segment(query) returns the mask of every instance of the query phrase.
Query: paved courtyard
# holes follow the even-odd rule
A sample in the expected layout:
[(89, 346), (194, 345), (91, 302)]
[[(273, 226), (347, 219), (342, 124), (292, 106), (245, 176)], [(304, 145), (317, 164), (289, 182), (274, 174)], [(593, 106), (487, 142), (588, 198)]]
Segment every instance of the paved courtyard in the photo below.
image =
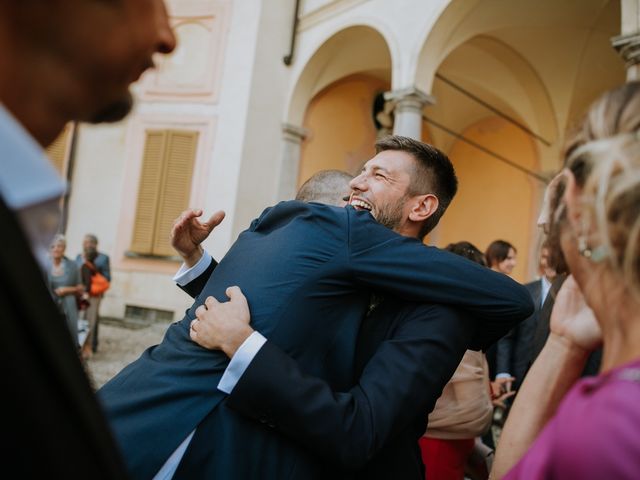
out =
[(95, 389), (99, 388), (129, 363), (139, 357), (142, 352), (148, 347), (160, 343), (169, 324), (153, 324), (147, 327), (134, 329), (109, 323), (100, 323), (100, 344), (97, 353), (87, 362), (86, 369)]

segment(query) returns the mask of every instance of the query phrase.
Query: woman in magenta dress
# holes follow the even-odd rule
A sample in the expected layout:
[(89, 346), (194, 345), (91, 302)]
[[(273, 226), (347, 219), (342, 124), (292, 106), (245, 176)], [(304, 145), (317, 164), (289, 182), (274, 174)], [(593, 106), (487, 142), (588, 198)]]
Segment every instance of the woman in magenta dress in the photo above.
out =
[[(640, 133), (640, 83), (632, 82), (605, 94), (591, 107), (582, 126), (567, 149), (566, 166), (557, 197), (561, 199), (551, 221), (572, 274), (559, 292), (551, 319), (551, 333), (543, 350), (530, 370), (514, 404), (500, 439), (491, 478), (520, 479), (640, 479)], [(603, 348), (601, 372), (597, 377), (579, 379), (589, 353), (602, 344)]]

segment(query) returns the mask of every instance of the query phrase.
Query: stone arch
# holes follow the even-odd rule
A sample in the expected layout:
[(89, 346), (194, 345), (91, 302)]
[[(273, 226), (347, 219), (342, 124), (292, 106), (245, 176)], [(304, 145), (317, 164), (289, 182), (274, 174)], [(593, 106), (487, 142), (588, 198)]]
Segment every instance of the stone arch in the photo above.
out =
[[(308, 146), (315, 132), (301, 128), (306, 121), (308, 108), (314, 98), (327, 97), (327, 91), (332, 85), (339, 88), (348, 79), (352, 87), (354, 81), (363, 85), (375, 85), (375, 89), (386, 89), (391, 82), (392, 56), (386, 36), (372, 26), (360, 23), (348, 26), (328, 35), (305, 61), (300, 61), (300, 69), (297, 75), (288, 104), (284, 130), (284, 143), (279, 178), (278, 196), (280, 199), (291, 198), (300, 182), (301, 150), (314, 150), (313, 155), (334, 155), (335, 149), (328, 151), (313, 149), (322, 142), (318, 142), (312, 147)], [(355, 162), (364, 155), (364, 147), (357, 147), (355, 154), (350, 156), (349, 151), (350, 146), (345, 143), (345, 154)], [(362, 145), (369, 136), (364, 127), (363, 139), (356, 142)], [(319, 168), (304, 169), (303, 175), (307, 176)], [(369, 105), (360, 105), (361, 109), (370, 109)], [(351, 170), (346, 164), (342, 169)], [(304, 144), (303, 138), (310, 138)], [(371, 93), (366, 86), (367, 95)]]
[[(539, 144), (542, 158), (541, 170), (548, 172), (557, 167), (565, 131), (602, 91), (624, 82), (624, 65), (610, 45), (610, 38), (618, 34), (620, 26), (620, 5), (618, 0), (585, 0), (581, 2), (569, 2), (517, 0), (502, 2), (498, 0), (454, 0), (449, 2), (425, 34), (423, 43), (416, 47), (415, 85), (426, 93), (433, 94), (439, 101), (444, 89), (438, 87), (438, 76), (445, 74), (472, 92), (479, 93), (496, 107), (512, 116), (545, 139), (549, 144)], [(477, 120), (464, 113), (468, 123), (458, 125), (460, 131)]]
[(318, 47), (303, 65), (295, 81), (295, 85), (292, 91), (287, 110), (286, 121), (297, 126), (302, 123), (307, 106), (312, 98), (325, 87), (340, 79), (356, 73), (365, 73), (390, 82), (393, 65), (390, 43), (380, 30), (369, 25), (360, 24), (349, 26), (329, 35)]
[(308, 106), (303, 123), (307, 136), (302, 145), (298, 179), (298, 186), (314, 173), (324, 169), (340, 169), (354, 175), (359, 171), (363, 163), (374, 155), (374, 145), (376, 138), (376, 129), (372, 109), (376, 95), (389, 89), (389, 82), (365, 73), (358, 73), (341, 78), (326, 87), (312, 98)]

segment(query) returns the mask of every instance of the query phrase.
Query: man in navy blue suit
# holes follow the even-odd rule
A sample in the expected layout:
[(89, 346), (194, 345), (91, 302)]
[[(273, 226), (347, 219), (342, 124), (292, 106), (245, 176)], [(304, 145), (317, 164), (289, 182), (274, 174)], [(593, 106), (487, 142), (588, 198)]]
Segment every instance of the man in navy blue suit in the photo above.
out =
[[(239, 363), (244, 371), (231, 391), (226, 405), (254, 420), (288, 436), (318, 457), (313, 475), (318, 478), (349, 478), (419, 480), (424, 478), (424, 468), (417, 440), (425, 431), (427, 417), (474, 335), (474, 322), (450, 307), (405, 302), (392, 298), (375, 297), (358, 333), (353, 387), (347, 392), (336, 392), (321, 378), (305, 375), (293, 359), (271, 342), (266, 342), (255, 352), (251, 352), (249, 309), (244, 297), (237, 287), (232, 287), (230, 302), (212, 305), (204, 315), (197, 315), (202, 322), (197, 331), (191, 330), (192, 339), (206, 348), (221, 347), (232, 359), (228, 370), (233, 370)], [(203, 212), (190, 210), (183, 213), (174, 226), (172, 236), (174, 246), (184, 257), (185, 263), (174, 279), (191, 296), (197, 296), (215, 266), (212, 260), (199, 246), (221, 220), (220, 212), (204, 223), (196, 220)], [(342, 171), (319, 171), (301, 187), (295, 199), (345, 206), (344, 194), (352, 177)], [(175, 477), (202, 477), (202, 462), (193, 462), (193, 457), (209, 457), (208, 440), (201, 435), (200, 442), (191, 442)]]
[[(204, 349), (190, 341), (190, 325), (197, 310), (211, 294), (223, 301), (226, 287), (239, 284), (251, 305), (252, 327), (296, 360), (306, 372), (324, 379), (335, 389), (349, 389), (353, 381), (356, 338), (372, 289), (395, 295), (402, 299), (459, 306), (475, 317), (486, 320), (474, 341), (479, 347), (505, 333), (514, 322), (531, 314), (532, 304), (527, 292), (518, 284), (462, 258), (421, 244), (418, 238), (435, 225), (456, 190), (455, 176), (448, 158), (432, 147), (400, 136), (378, 144), (379, 153), (367, 165), (362, 194), (352, 196), (349, 208), (336, 208), (313, 203), (283, 202), (265, 211), (234, 243), (182, 321), (171, 326), (161, 344), (148, 350), (101, 389), (99, 393), (132, 475), (138, 478), (152, 478), (173, 455), (181, 457), (193, 437), (194, 445), (204, 438), (211, 451), (204, 457), (192, 459), (190, 477), (215, 473), (216, 478), (309, 478), (318, 463), (296, 444), (233, 413), (223, 402), (225, 394), (211, 389), (221, 381), (229, 359), (221, 352)], [(435, 174), (449, 171), (452, 182), (443, 185), (431, 181)]]

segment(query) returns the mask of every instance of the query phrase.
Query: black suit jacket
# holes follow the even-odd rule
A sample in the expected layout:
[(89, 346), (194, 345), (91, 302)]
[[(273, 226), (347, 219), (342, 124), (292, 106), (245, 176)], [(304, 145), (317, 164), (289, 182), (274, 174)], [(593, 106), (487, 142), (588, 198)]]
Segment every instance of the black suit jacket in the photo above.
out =
[(290, 437), (320, 459), (316, 464), (324, 466), (313, 478), (345, 478), (414, 480), (424, 478), (424, 469), (417, 441), (426, 430), (427, 418), (464, 354), (477, 326), (458, 311), (443, 306), (409, 303), (388, 298), (364, 320), (358, 339), (356, 354), (356, 374), (352, 388), (343, 392), (336, 392), (323, 380), (304, 373), (297, 363), (270, 342), (266, 342), (240, 379), (227, 401), (227, 406)]
[(2, 434), (4, 438), (0, 462), (4, 471), (13, 470), (19, 478), (114, 479), (126, 478), (124, 467), (84, 371), (66, 324), (50, 295), (41, 270), (33, 257), (29, 243), (13, 214), (0, 198), (0, 228), (3, 238), (0, 254), (0, 313), (3, 329), (0, 339), (0, 365), (3, 383)]
[(566, 274), (560, 274), (553, 281), (546, 299), (539, 312), (538, 319), (532, 340), (531, 363), (533, 363), (541, 351), (545, 344), (550, 332), (550, 319), (554, 304), (559, 291), (567, 276)]
[(522, 322), (517, 325), (504, 337), (497, 342), (496, 351), (496, 373), (508, 373), (515, 377), (514, 388), (519, 388), (530, 365), (532, 360), (533, 340), (536, 330), (542, 302), (542, 279), (524, 285), (531, 295), (535, 309), (533, 314)]
[[(539, 314), (539, 318), (533, 338), (533, 342), (531, 356), (530, 364), (533, 363), (543, 348), (550, 333), (550, 319), (557, 294), (568, 275), (559, 275), (552, 284), (551, 288)], [(600, 369), (602, 354), (602, 346), (589, 355), (581, 376), (593, 376), (598, 374)]]
[[(269, 428), (288, 436), (322, 461), (314, 473), (319, 478), (344, 478), (418, 480), (424, 478), (424, 467), (417, 441), (426, 429), (428, 416), (459, 363), (478, 325), (460, 312), (444, 306), (420, 304), (387, 298), (369, 313), (362, 324), (357, 341), (353, 387), (347, 391), (335, 392), (325, 380), (304, 373), (296, 361), (271, 342), (266, 343), (249, 365), (226, 402), (226, 406)], [(193, 297), (198, 295), (216, 266), (215, 260), (201, 276), (181, 288)], [(194, 441), (187, 455), (207, 455), (206, 438), (200, 437), (201, 445)], [(197, 475), (187, 458), (181, 467), (180, 476)]]

